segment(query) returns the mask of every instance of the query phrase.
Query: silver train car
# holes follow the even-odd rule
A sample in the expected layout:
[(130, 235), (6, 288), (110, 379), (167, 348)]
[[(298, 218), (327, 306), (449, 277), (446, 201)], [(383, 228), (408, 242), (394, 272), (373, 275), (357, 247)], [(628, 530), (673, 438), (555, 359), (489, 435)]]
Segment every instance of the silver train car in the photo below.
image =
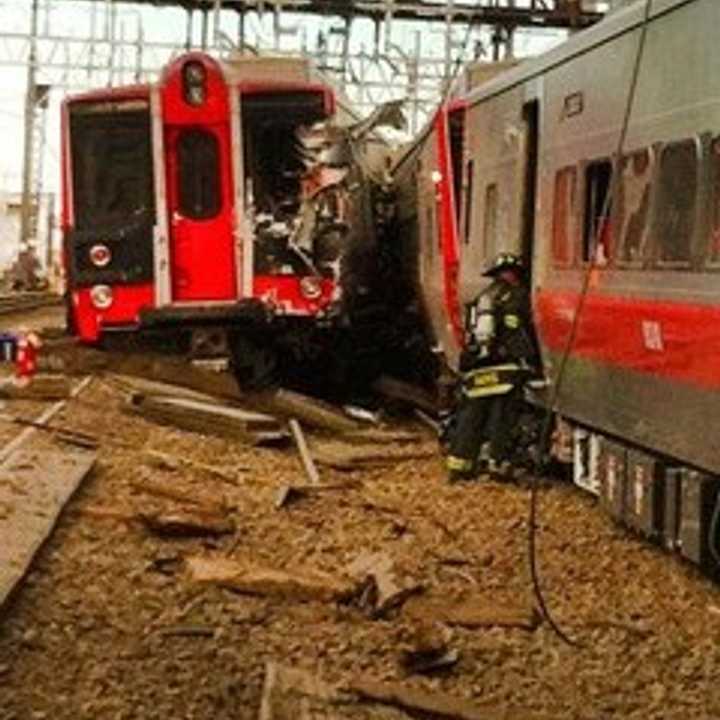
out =
[[(577, 483), (599, 494), (611, 514), (640, 532), (659, 539), (701, 565), (716, 557), (713, 519), (720, 468), (720, 78), (720, 50), (715, 35), (720, 23), (720, 3), (715, 0), (654, 0), (649, 5), (639, 0), (543, 56), (523, 63), (455, 99), (452, 106), (440, 110), (445, 129), (435, 124), (396, 168), (401, 200), (398, 211), (407, 242), (417, 247), (416, 279), (435, 337), (452, 366), (458, 352), (452, 317), (483, 288), (482, 267), (500, 250), (514, 251), (526, 259), (532, 291), (534, 318), (549, 386), (545, 400), (555, 395), (561, 455), (572, 462)], [(616, 151), (627, 106), (632, 110), (621, 157)], [(635, 65), (639, 71), (636, 89), (629, 100)], [(461, 131), (452, 138), (453, 111)], [(557, 372), (568, 354), (559, 389)]]

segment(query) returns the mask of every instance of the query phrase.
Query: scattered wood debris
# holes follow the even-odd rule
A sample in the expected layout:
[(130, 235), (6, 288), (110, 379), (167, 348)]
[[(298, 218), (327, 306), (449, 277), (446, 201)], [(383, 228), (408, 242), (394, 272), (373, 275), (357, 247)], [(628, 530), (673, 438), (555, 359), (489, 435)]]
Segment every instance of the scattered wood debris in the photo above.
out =
[(155, 497), (164, 498), (205, 510), (206, 513), (225, 514), (229, 509), (228, 501), (224, 496), (216, 494), (211, 495), (206, 493), (202, 495), (184, 489), (165, 482), (159, 481), (149, 477), (136, 480), (130, 480), (129, 485), (138, 492)]
[(188, 637), (213, 638), (216, 633), (216, 628), (204, 625), (194, 625), (183, 624), (179, 625), (171, 625), (162, 627), (157, 630), (158, 634), (167, 637)]
[(302, 429), (299, 422), (294, 418), (289, 421), (289, 428), (302, 462), (303, 468), (310, 484), (316, 486), (320, 484), (320, 477), (317, 468), (308, 448)]
[(421, 674), (445, 671), (457, 664), (460, 654), (457, 650), (448, 648), (450, 632), (447, 628), (438, 623), (420, 622), (411, 627), (411, 635), (408, 639), (408, 647), (401, 650), (400, 659), (400, 667), (407, 674)]
[(408, 675), (415, 674), (428, 674), (447, 671), (457, 665), (460, 658), (460, 653), (455, 649), (445, 649), (440, 650), (424, 651), (404, 651), (401, 657), (400, 663), (401, 667)]
[(341, 492), (360, 487), (361, 483), (352, 481), (339, 484), (301, 485), (293, 485), (285, 484), (280, 486), (276, 492), (275, 501), (275, 507), (281, 508), (301, 499), (311, 496), (316, 496), (321, 495), (327, 492)]
[(14, 378), (3, 381), (0, 385), (0, 397), (15, 399), (54, 400), (60, 400), (69, 397), (71, 389), (71, 383), (67, 376), (56, 374), (38, 373), (28, 381), (21, 383)]
[[(228, 372), (211, 372), (197, 367), (183, 360), (160, 355), (128, 353), (105, 353), (64, 341), (57, 341), (48, 345), (45, 352), (61, 363), (67, 373), (105, 372), (138, 378), (147, 386), (148, 381), (179, 386), (205, 395), (239, 402), (248, 407), (285, 418), (297, 418), (309, 427), (330, 430), (341, 433), (357, 430), (359, 425), (329, 404), (292, 391), (282, 389), (271, 392), (250, 394), (242, 392), (234, 377)], [(157, 394), (151, 387), (150, 394)]]
[(302, 669), (288, 667), (274, 662), (268, 662), (266, 666), (263, 690), (259, 716), (259, 720), (324, 720), (342, 720), (343, 716), (338, 713), (338, 705), (352, 701), (351, 697), (344, 697), (337, 687)]
[(420, 584), (399, 579), (396, 572), (393, 561), (387, 554), (362, 552), (348, 568), (348, 575), (358, 580), (362, 585), (362, 591), (360, 597), (360, 605), (376, 618), (386, 616), (388, 612), (401, 606), (411, 595), (421, 592), (423, 588)]
[(72, 514), (93, 519), (107, 520), (130, 524), (138, 521), (137, 514), (130, 510), (126, 510), (100, 505), (87, 505), (82, 507), (78, 507), (71, 509)]
[(288, 437), (281, 429), (276, 419), (267, 415), (247, 411), (225, 405), (208, 403), (190, 399), (167, 396), (146, 396), (137, 394), (131, 396), (126, 409), (153, 421), (191, 431), (239, 440), (253, 444), (258, 444), (268, 440)]
[(422, 443), (425, 439), (424, 436), (416, 432), (411, 431), (383, 428), (380, 427), (376, 428), (366, 428), (349, 433), (342, 435), (342, 443), (362, 445), (372, 444), (377, 445), (402, 445)]
[(476, 596), (460, 601), (448, 599), (432, 599), (428, 597), (419, 597), (410, 599), (403, 608), (403, 613), (409, 617), (424, 621), (438, 622), (470, 628), (489, 627), (500, 627), (517, 628), (532, 631), (540, 624), (540, 618), (536, 610), (527, 604), (519, 603), (513, 606), (489, 597)]
[(55, 440), (81, 448), (90, 450), (94, 450), (98, 448), (100, 444), (99, 439), (92, 435), (53, 424), (0, 413), (0, 420), (10, 423), (25, 427), (43, 431), (51, 434)]
[(360, 422), (377, 426), (380, 424), (381, 418), (381, 413), (378, 411), (373, 411), (359, 406), (351, 405), (344, 405), (342, 408), (343, 412), (349, 417)]
[[(93, 467), (96, 457), (94, 453), (78, 451), (60, 453), (48, 452), (15, 451), (0, 467), (0, 501), (12, 507), (13, 511), (0, 520), (0, 607), (26, 571), (35, 554), (51, 532), (62, 509), (77, 488)], [(21, 502), (14, 502), (18, 487), (23, 490)]]
[(235, 522), (229, 517), (200, 510), (183, 508), (170, 511), (164, 511), (152, 513), (138, 512), (138, 518), (147, 529), (156, 534), (163, 537), (187, 537), (218, 536), (235, 532), (236, 528)]
[(129, 394), (135, 394), (169, 396), (213, 403), (218, 401), (218, 396), (214, 396), (205, 392), (200, 392), (181, 385), (158, 381), (140, 377), (112, 373), (108, 375), (107, 379), (110, 384), (115, 385)]
[(294, 600), (346, 601), (357, 593), (357, 585), (346, 579), (315, 570), (297, 568), (281, 570), (260, 565), (249, 561), (245, 562), (223, 558), (196, 557), (187, 558), (187, 565), (192, 580), (198, 583), (217, 585), (246, 594), (278, 596)]
[(441, 423), (430, 415), (419, 408), (414, 408), (414, 416), (428, 429), (436, 436), (440, 434), (442, 427)]
[(360, 429), (360, 425), (346, 416), (329, 403), (292, 391), (284, 389), (279, 389), (274, 392), (251, 396), (251, 402), (257, 406), (265, 408), (267, 412), (287, 418), (293, 418), (303, 422), (308, 427), (332, 431), (338, 433), (351, 433)]
[(243, 396), (233, 376), (226, 373), (214, 373), (197, 368), (182, 359), (148, 353), (110, 353), (79, 345), (72, 339), (66, 338), (46, 344), (44, 352), (46, 357), (53, 358), (62, 363), (65, 372), (69, 374), (110, 373), (139, 378), (143, 381), (154, 381), (188, 388), (203, 394), (226, 399), (242, 399)]
[(428, 444), (424, 445), (415, 445), (407, 448), (399, 447), (389, 449), (386, 444), (361, 445), (351, 444), (333, 440), (323, 440), (313, 443), (312, 448), (316, 461), (321, 465), (344, 471), (352, 471), (367, 468), (377, 468), (395, 464), (403, 461), (431, 457), (437, 454), (437, 448)]
[(266, 668), (259, 720), (350, 720), (354, 718), (383, 718), (387, 720), (404, 720), (419, 717), (448, 718), (454, 720), (550, 720), (550, 716), (541, 715), (523, 710), (480, 704), (446, 693), (421, 690), (399, 682), (385, 682), (361, 677), (344, 684), (332, 684), (303, 669), (289, 667), (270, 661)]
[(451, 718), (457, 720), (540, 720), (541, 717), (550, 720), (548, 716), (542, 716), (523, 710), (515, 710), (476, 704), (468, 700), (441, 692), (429, 692), (396, 682), (386, 682), (360, 677), (353, 680), (344, 688), (356, 695), (359, 699), (400, 708), (411, 714), (424, 713), (439, 718)]
[(164, 555), (153, 558), (148, 564), (146, 569), (149, 571), (155, 572), (168, 576), (176, 574), (182, 567), (184, 563), (183, 558), (178, 554), (173, 554), (171, 555)]
[[(0, 451), (0, 462), (4, 461), (8, 458), (36, 431), (36, 427), (31, 426), (25, 428), (20, 434), (4, 446)], [(33, 422), (40, 424), (46, 424), (56, 415), (64, 409), (67, 403), (67, 399), (55, 403), (38, 416)], [(92, 384), (93, 376), (86, 376), (75, 385), (70, 393), (70, 398), (74, 398), (78, 396)]]
[(178, 455), (172, 455), (154, 450), (145, 450), (142, 455), (142, 462), (148, 466), (160, 470), (175, 472), (185, 469), (211, 476), (223, 482), (233, 485), (238, 485), (238, 475), (245, 470), (245, 467), (237, 466), (233, 468), (227, 468), (195, 461)]
[[(320, 479), (318, 470), (308, 448), (306, 441), (299, 422), (295, 419), (289, 420), (289, 428), (299, 454), (305, 473), (310, 484), (310, 488), (320, 486)], [(288, 484), (284, 484), (277, 489), (276, 495), (275, 506), (280, 508), (308, 494), (300, 487)]]

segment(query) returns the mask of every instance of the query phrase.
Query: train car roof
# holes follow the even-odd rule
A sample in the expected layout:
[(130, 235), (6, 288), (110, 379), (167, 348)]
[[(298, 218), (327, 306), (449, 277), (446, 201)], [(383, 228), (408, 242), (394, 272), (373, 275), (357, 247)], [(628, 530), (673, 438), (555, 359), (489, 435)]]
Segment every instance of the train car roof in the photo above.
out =
[(114, 102), (126, 100), (132, 100), (145, 99), (149, 98), (150, 88), (150, 84), (138, 84), (134, 85), (122, 86), (92, 90), (87, 92), (70, 95), (64, 99), (63, 103), (90, 102), (104, 102), (102, 101)]
[[(474, 105), (546, 72), (555, 67), (641, 25), (644, 19), (646, 4), (645, 0), (637, 0), (634, 4), (615, 11), (593, 27), (580, 32), (555, 48), (540, 56), (527, 59), (514, 68), (503, 73), (468, 93), (466, 98), (470, 106)], [(651, 11), (651, 18), (656, 18), (697, 0), (653, 0)]]
[(294, 84), (313, 84), (318, 82), (318, 78), (307, 58), (287, 55), (252, 55), (232, 54), (220, 61), (222, 65), (228, 82), (237, 84), (250, 83), (254, 84), (263, 82), (276, 83), (280, 79), (283, 83)]

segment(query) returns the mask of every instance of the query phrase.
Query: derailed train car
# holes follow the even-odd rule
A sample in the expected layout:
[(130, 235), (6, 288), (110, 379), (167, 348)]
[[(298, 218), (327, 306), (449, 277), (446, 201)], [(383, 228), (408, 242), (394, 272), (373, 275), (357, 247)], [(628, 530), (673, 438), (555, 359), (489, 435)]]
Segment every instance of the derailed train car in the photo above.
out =
[[(720, 4), (713, 0), (653, 0), (645, 26), (646, 0), (640, 0), (538, 59), (528, 61), (463, 95), (462, 141), (443, 145), (442, 133), (434, 129), (399, 169), (398, 181), (415, 176), (414, 184), (439, 190), (420, 195), (415, 215), (408, 215), (411, 245), (419, 242), (418, 284), (426, 298), (438, 297), (448, 275), (457, 274), (457, 295), (434, 307), (435, 337), (451, 364), (458, 348), (449, 328), (458, 309), (484, 287), (482, 268), (498, 251), (513, 251), (526, 259), (532, 291), (534, 317), (549, 389), (538, 401), (542, 405), (559, 390), (554, 408), (565, 460), (572, 461), (576, 483), (599, 494), (605, 507), (618, 520), (704, 566), (718, 565), (718, 478), (720, 467), (720, 377), (716, 365), (720, 294), (717, 284), (720, 189), (720, 78), (714, 70), (720, 59), (714, 31), (720, 22)], [(639, 58), (639, 77), (622, 158), (615, 156), (635, 66)], [(455, 230), (447, 235), (443, 218), (454, 214)], [(442, 186), (455, 190), (449, 208)], [(683, 61), (671, 50), (681, 38)], [(449, 252), (439, 252), (447, 242), (455, 243)], [(640, 38), (646, 31), (646, 44), (640, 54)]]
[(63, 105), (63, 233), (68, 286), (68, 323), (82, 341), (97, 344), (117, 335), (148, 336), (203, 352), (231, 352), (240, 378), (257, 383), (270, 376), (280, 363), (315, 364), (337, 344), (337, 335), (369, 306), (382, 303), (377, 270), (378, 253), (371, 208), (373, 169), (381, 166), (385, 149), (353, 118), (331, 88), (300, 58), (243, 58), (221, 63), (204, 54), (190, 53), (170, 63), (156, 84), (98, 91), (69, 98)]

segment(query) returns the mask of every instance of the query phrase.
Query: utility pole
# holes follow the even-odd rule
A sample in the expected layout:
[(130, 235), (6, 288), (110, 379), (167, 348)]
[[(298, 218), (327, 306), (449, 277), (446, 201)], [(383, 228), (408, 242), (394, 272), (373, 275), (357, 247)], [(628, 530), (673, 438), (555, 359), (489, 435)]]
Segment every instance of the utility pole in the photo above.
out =
[(27, 248), (27, 244), (30, 239), (33, 209), (33, 169), (35, 132), (34, 131), (37, 99), (36, 94), (37, 44), (39, 0), (32, 0), (30, 25), (29, 52), (27, 71), (27, 82), (24, 121), (24, 148), (22, 186), (21, 231), (20, 239), (21, 249)]

